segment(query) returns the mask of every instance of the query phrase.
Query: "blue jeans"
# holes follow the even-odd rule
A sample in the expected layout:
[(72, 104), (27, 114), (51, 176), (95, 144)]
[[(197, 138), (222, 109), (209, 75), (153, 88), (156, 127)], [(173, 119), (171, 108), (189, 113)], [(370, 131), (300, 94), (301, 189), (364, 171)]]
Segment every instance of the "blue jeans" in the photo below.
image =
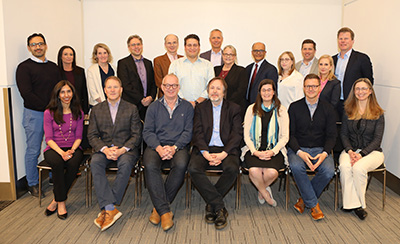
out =
[[(182, 149), (175, 153), (172, 159), (170, 160), (163, 161), (155, 150), (147, 147), (144, 154), (143, 161), (146, 179), (146, 182), (150, 197), (155, 208), (160, 216), (171, 211), (170, 206), (176, 195), (184, 180), (185, 174), (189, 160), (189, 154), (187, 149)], [(161, 167), (166, 164), (169, 163), (170, 171), (164, 184), (161, 174)]]
[[(316, 206), (318, 202), (318, 199), (326, 186), (334, 175), (334, 163), (333, 159), (330, 154), (320, 165), (315, 171), (317, 172), (311, 181), (310, 181), (306, 171), (308, 168), (307, 164), (289, 148), (288, 151), (288, 155), (289, 165), (292, 171), (295, 180), (306, 207), (308, 208), (312, 208)], [(300, 147), (301, 150), (308, 153), (313, 157), (318, 154), (323, 152), (323, 147), (310, 148), (306, 148)], [(315, 164), (318, 160), (313, 160), (312, 163)]]
[(120, 205), (132, 171), (132, 169), (137, 160), (138, 156), (137, 150), (133, 152), (129, 152), (121, 155), (117, 160), (117, 165), (118, 169), (117, 174), (112, 187), (109, 182), (106, 175), (106, 168), (108, 164), (112, 162), (112, 160), (108, 160), (105, 155), (101, 152), (97, 152), (92, 155), (91, 164), (90, 164), (94, 185), (99, 206), (102, 210), (107, 204), (113, 204)]
[(44, 112), (37, 111), (25, 108), (24, 107), (23, 117), (23, 121), (22, 123), (25, 130), (26, 140), (25, 164), (26, 178), (29, 186), (37, 185), (39, 181), (37, 165), (38, 163), (38, 158), (40, 154), (44, 131), (43, 126), (43, 118)]

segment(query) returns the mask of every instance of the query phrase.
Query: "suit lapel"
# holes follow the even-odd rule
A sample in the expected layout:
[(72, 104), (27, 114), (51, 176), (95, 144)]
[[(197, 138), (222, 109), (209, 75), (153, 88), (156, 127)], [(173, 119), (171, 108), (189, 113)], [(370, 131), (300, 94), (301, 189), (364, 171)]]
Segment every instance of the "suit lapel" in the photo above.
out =
[(117, 127), (118, 129), (117, 122), (118, 124), (120, 120), (121, 121), (120, 117), (122, 116), (124, 110), (124, 106), (123, 101), (124, 100), (120, 99), (120, 103), (118, 107), (117, 113), (115, 118), (115, 122), (113, 126), (113, 130), (112, 133), (114, 136), (115, 130)]
[(349, 75), (347, 74), (352, 72), (351, 69), (354, 65), (354, 62), (355, 64), (357, 58), (357, 54), (356, 54), (354, 49), (353, 49), (349, 58), (349, 60), (346, 67), (344, 78), (345, 81), (346, 77), (347, 76)]

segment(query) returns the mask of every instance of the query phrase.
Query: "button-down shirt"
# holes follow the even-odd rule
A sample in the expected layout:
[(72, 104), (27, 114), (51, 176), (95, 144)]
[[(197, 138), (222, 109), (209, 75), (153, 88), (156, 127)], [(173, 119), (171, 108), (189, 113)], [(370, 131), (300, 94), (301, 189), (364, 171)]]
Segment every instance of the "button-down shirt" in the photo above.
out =
[(136, 59), (132, 56), (133, 60), (134, 59), (141, 82), (143, 87), (143, 91), (144, 97), (147, 97), (147, 75), (146, 70), (143, 59), (143, 57), (142, 55), (140, 59)]
[(178, 59), (178, 55), (177, 54), (175, 55), (171, 55), (171, 54), (167, 52), (167, 55), (171, 63), (176, 60)]
[(174, 105), (173, 109), (171, 109), (164, 97), (164, 95), (161, 99), (160, 97), (160, 102), (164, 105), (167, 110), (169, 114), (171, 120), (174, 111), (176, 107), (177, 107), (181, 100), (178, 96)]
[(31, 54), (30, 59), (38, 63), (47, 63), (48, 61), (48, 60), (46, 57), (44, 61), (32, 55)]
[(343, 100), (344, 100), (343, 89), (343, 84), (346, 68), (349, 60), (350, 54), (351, 56), (352, 49), (350, 49), (344, 56), (344, 58), (341, 58), (341, 53), (338, 53), (337, 58), (338, 58), (336, 67), (335, 71), (335, 75), (337, 78), (341, 83), (341, 94), (340, 99)]
[(220, 134), (220, 126), (221, 110), (223, 102), (221, 99), (221, 103), (217, 106), (214, 106), (213, 104), (213, 129), (212, 136), (210, 141), (209, 146), (212, 146), (223, 147), (224, 145), (221, 139)]
[(120, 99), (119, 99), (114, 106), (107, 100), (109, 106), (110, 112), (110, 113), (112, 120), (113, 124), (115, 124), (116, 114), (117, 116), (118, 108), (120, 103)]
[(301, 65), (300, 66), (299, 71), (303, 76), (304, 77), (310, 73), (311, 67), (313, 63), (316, 58), (314, 57), (308, 64), (308, 65), (304, 63), (304, 60), (301, 61)]
[(178, 77), (180, 85), (179, 97), (183, 98), (189, 101), (195, 101), (200, 97), (207, 98), (207, 92), (206, 88), (208, 83), (214, 76), (214, 69), (211, 63), (207, 60), (199, 58), (193, 63), (186, 57), (178, 59), (171, 63), (168, 73), (173, 73)]
[(222, 64), (222, 53), (221, 49), (218, 53), (215, 53), (212, 49), (211, 52), (210, 61), (214, 67), (217, 66), (223, 65)]
[(320, 100), (315, 101), (317, 102), (313, 104), (309, 103), (309, 102), (306, 98), (305, 101), (310, 112), (311, 120), (312, 120), (313, 115), (318, 105), (318, 101)]

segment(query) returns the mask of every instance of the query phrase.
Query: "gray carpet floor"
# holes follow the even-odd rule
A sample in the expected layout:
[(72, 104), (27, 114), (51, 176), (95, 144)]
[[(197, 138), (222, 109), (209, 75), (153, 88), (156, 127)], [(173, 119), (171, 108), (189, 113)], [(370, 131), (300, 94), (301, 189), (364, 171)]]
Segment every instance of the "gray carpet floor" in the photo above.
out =
[[(291, 179), (290, 194), (291, 199), (288, 211), (284, 209), (285, 193), (278, 190), (278, 183), (272, 186), (273, 194), (278, 203), (276, 209), (265, 204), (261, 206), (256, 199), (257, 191), (249, 181), (248, 176), (243, 175), (242, 180), (241, 208), (235, 211), (235, 190), (231, 190), (225, 198), (226, 206), (229, 213), (229, 224), (225, 229), (219, 230), (204, 221), (204, 211), (205, 203), (197, 191), (193, 191), (191, 208), (185, 209), (185, 185), (181, 188), (172, 206), (175, 226), (166, 233), (158, 226), (151, 225), (148, 220), (152, 206), (147, 190), (143, 188), (143, 195), (140, 207), (134, 208), (134, 180), (132, 179), (128, 187), (123, 202), (118, 209), (124, 214), (108, 231), (102, 232), (92, 223), (99, 211), (94, 191), (93, 198), (93, 206), (85, 208), (85, 189), (83, 176), (78, 178), (69, 195), (67, 205), (69, 216), (67, 220), (62, 221), (55, 215), (47, 217), (43, 214), (46, 207), (52, 199), (52, 188), (48, 186), (47, 179), (43, 184), (46, 196), (42, 203), (42, 207), (39, 207), (37, 199), (27, 194), (0, 212), (0, 243), (20, 244), (27, 243), (134, 243), (284, 243), (400, 243), (400, 196), (388, 189), (385, 210), (382, 212), (382, 184), (374, 178), (367, 192), (368, 216), (365, 221), (361, 221), (352, 213), (346, 213), (339, 210), (334, 211), (333, 196), (333, 181), (328, 190), (324, 192), (320, 199), (321, 208), (325, 215), (325, 219), (317, 222), (312, 220), (307, 210), (302, 214), (297, 213), (292, 207), (299, 195)], [(115, 176), (110, 175), (110, 179)]]

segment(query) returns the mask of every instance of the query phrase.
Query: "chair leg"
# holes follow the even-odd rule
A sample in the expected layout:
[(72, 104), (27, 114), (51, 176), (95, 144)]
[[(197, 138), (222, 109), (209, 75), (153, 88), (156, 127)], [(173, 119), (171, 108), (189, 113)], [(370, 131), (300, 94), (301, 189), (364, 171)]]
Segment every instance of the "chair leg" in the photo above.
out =
[(237, 177), (237, 185), (236, 196), (235, 207), (236, 209), (240, 209), (240, 204), (241, 198), (240, 200), (241, 194), (241, 178), (242, 172), (240, 169)]
[(188, 173), (186, 170), (185, 174), (185, 178), (184, 178), (186, 182), (185, 183), (186, 192), (185, 193), (185, 210), (188, 206), (188, 192), (189, 188), (188, 185), (189, 187), (188, 178)]
[(89, 202), (88, 183), (89, 179), (88, 178), (88, 169), (85, 165), (85, 170), (84, 168), (85, 174), (85, 188), (86, 186), (85, 197), (86, 203), (85, 205), (87, 209), (89, 206)]
[(383, 211), (385, 207), (386, 193), (386, 168), (383, 172), (383, 194), (382, 198), (383, 196), (382, 203), (382, 209)]
[(41, 203), (42, 191), (42, 170), (43, 169), (39, 168), (39, 198), (38, 196), (39, 200), (39, 207), (41, 207)]
[(289, 170), (286, 170), (285, 175), (286, 173), (285, 180), (285, 187), (286, 191), (285, 206), (286, 204), (285, 208), (287, 212), (288, 209), (288, 206), (290, 198), (290, 183), (289, 174), (290, 174)]
[(188, 190), (187, 195), (188, 193), (187, 204), (187, 208), (190, 208), (192, 193), (192, 189), (191, 178), (189, 172), (187, 172), (187, 178)]
[(138, 174), (139, 172), (137, 168), (135, 170), (135, 177), (134, 175), (135, 180), (135, 184), (134, 199), (134, 207), (136, 208), (138, 205)]
[(335, 183), (334, 198), (334, 210), (337, 211), (338, 205), (338, 196), (339, 198), (338, 193), (338, 172), (335, 172)]
[(139, 204), (141, 203), (142, 197), (142, 192), (143, 176), (143, 169), (141, 168), (139, 168), (139, 183), (140, 181), (139, 186)]

